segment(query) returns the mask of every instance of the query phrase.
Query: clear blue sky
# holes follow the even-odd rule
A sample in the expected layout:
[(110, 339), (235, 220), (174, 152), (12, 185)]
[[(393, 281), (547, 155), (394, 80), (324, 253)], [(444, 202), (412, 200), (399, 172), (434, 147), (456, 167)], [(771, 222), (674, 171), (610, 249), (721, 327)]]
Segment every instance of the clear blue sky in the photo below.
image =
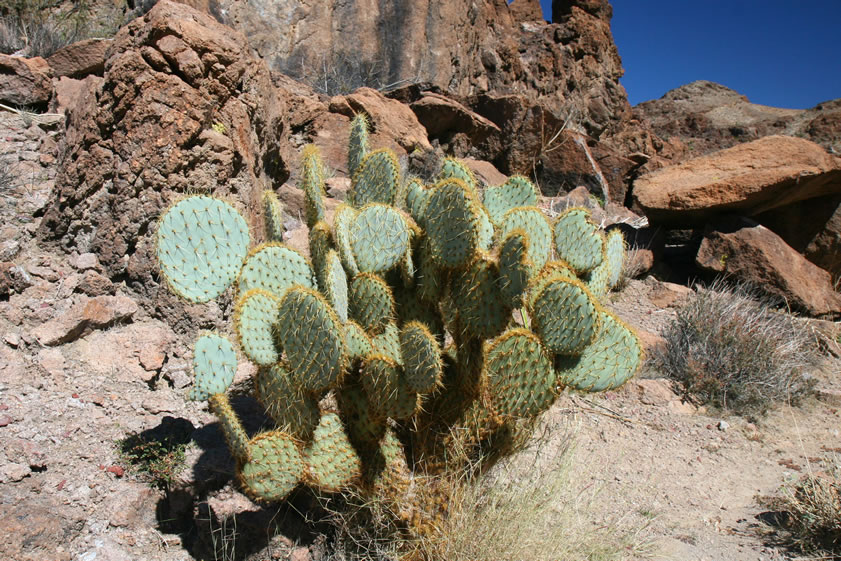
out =
[[(632, 105), (662, 96), (668, 90), (699, 79), (720, 83), (745, 95), (754, 103), (789, 108), (809, 108), (822, 101), (841, 97), (841, 0), (612, 0), (614, 14), (611, 27), (625, 70), (622, 81)], [(546, 20), (550, 19), (551, 0), (541, 0)]]

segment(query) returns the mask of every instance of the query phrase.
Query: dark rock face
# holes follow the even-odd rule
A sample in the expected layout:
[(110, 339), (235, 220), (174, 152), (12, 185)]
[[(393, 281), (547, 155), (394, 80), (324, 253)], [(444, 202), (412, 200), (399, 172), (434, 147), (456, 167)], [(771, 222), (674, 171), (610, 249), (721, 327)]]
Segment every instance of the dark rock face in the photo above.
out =
[(536, 1), (518, 0), (514, 9), (503, 0), (412, 0), (345, 2), (334, 0), (314, 0), (305, 3), (288, 0), (253, 0), (249, 2), (222, 0), (218, 4), (228, 23), (245, 34), (253, 47), (274, 68), (332, 93), (346, 93), (362, 85), (377, 86), (423, 81), (450, 94), (464, 97), (484, 92), (521, 95), (539, 103), (563, 119), (571, 115), (588, 134), (595, 137), (615, 129), (631, 115), (625, 92), (618, 82), (622, 74), (621, 62), (612, 38), (609, 23), (612, 11), (607, 0), (561, 1), (553, 25), (534, 18)]
[(184, 5), (162, 1), (143, 18), (134, 21), (119, 32), (108, 51), (103, 80), (90, 81), (69, 114), (64, 151), (54, 193), (38, 232), (43, 241), (59, 243), (65, 251), (95, 252), (109, 278), (125, 280), (143, 296), (154, 297), (158, 289), (152, 231), (161, 211), (183, 193), (206, 192), (243, 201), (248, 218), (254, 220), (254, 204), (262, 190), (288, 177), (281, 138), (286, 128), (286, 104), (282, 90), (273, 87), (268, 68), (250, 55), (245, 38), (210, 17)]

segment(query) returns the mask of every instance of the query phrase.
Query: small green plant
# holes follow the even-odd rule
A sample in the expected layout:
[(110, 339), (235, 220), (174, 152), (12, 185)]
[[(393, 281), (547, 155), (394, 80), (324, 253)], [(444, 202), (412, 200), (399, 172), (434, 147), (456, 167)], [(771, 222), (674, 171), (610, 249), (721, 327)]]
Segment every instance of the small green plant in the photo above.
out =
[(795, 481), (787, 482), (782, 485), (777, 496), (765, 501), (768, 506), (778, 511), (777, 520), (786, 532), (792, 544), (805, 553), (821, 555), (821, 559), (841, 559), (841, 458), (835, 457), (827, 460), (825, 470), (818, 472), (811, 472)]
[(133, 433), (118, 441), (117, 446), (121, 460), (132, 470), (146, 479), (155, 487), (165, 491), (169, 490), (176, 477), (185, 465), (185, 453), (188, 443), (174, 436), (159, 436), (143, 433)]
[(773, 308), (769, 300), (745, 285), (729, 286), (722, 282), (716, 282), (708, 288), (700, 288), (695, 296), (682, 308), (664, 334), (666, 345), (653, 353), (652, 360), (663, 372), (679, 381), (688, 395), (698, 401), (751, 416), (763, 414), (773, 402), (796, 401), (810, 391), (811, 384), (805, 375), (807, 369), (816, 363), (818, 356), (812, 340), (793, 316)]
[(218, 133), (223, 134), (226, 132), (226, 127), (223, 123), (219, 122), (214, 122), (211, 126), (212, 130), (213, 130)]

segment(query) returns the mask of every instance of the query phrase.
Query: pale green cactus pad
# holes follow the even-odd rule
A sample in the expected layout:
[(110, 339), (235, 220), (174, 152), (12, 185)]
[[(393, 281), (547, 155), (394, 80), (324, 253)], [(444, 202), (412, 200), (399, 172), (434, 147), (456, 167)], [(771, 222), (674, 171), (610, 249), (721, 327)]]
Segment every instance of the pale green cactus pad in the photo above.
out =
[(420, 180), (416, 178), (412, 178), (407, 182), (406, 189), (406, 209), (412, 217), (419, 225), (423, 226), (425, 217), (426, 206), (428, 202), (429, 192)]
[(511, 232), (515, 230), (522, 230), (528, 235), (528, 257), (538, 271), (542, 269), (551, 256), (552, 246), (552, 229), (544, 214), (537, 207), (519, 207), (508, 211), (501, 219), (499, 235), (502, 240)]
[(311, 227), (316, 223), (325, 219), (325, 209), (323, 200), (325, 175), (320, 153), (316, 145), (309, 145), (304, 148), (300, 185), (305, 195), (305, 202), (307, 226)]
[(364, 157), (352, 177), (352, 188), (348, 195), (348, 199), (355, 207), (360, 208), (369, 203), (381, 203), (387, 205), (393, 205), (399, 184), (399, 164), (394, 153), (388, 149), (382, 149), (373, 152)]
[(594, 300), (581, 281), (556, 278), (545, 283), (533, 300), (529, 311), (533, 321), (532, 328), (550, 354), (578, 355), (595, 338), (599, 325), (599, 317)]
[(302, 390), (299, 385), (293, 383), (289, 368), (284, 364), (280, 362), (272, 366), (259, 368), (254, 379), (255, 396), (277, 426), (298, 440), (307, 441), (311, 439), (320, 418), (320, 414), (317, 400)]
[(360, 273), (351, 280), (349, 288), (349, 307), (350, 317), (356, 321), (368, 332), (372, 334), (378, 334), (382, 332), (387, 324), (395, 317), (395, 303), (391, 289), (385, 281), (377, 275), (370, 273)]
[(380, 354), (388, 357), (401, 366), (403, 365), (403, 360), (400, 347), (399, 330), (395, 322), (389, 322), (381, 334), (372, 337), (372, 352), (376, 354)]
[(467, 264), (473, 259), (480, 245), (480, 225), (481, 217), (479, 204), (462, 181), (455, 179), (450, 179), (437, 183), (429, 197), (425, 217), (429, 247), (433, 260), (439, 267), (447, 269), (457, 268)]
[(535, 207), (538, 202), (538, 191), (534, 184), (523, 176), (512, 176), (502, 185), (491, 187), (485, 190), (483, 201), (492, 222), (499, 224), (505, 213), (514, 208), (521, 207)]
[(254, 289), (264, 290), (282, 299), (288, 288), (298, 285), (313, 289), (316, 285), (312, 268), (307, 259), (301, 254), (295, 250), (278, 243), (267, 243), (255, 248), (247, 259), (238, 277), (238, 290), (240, 295)]
[(369, 450), (377, 447), (379, 441), (385, 433), (386, 428), (385, 417), (377, 418), (371, 405), (361, 385), (357, 384), (350, 384), (343, 387), (342, 391), (336, 396), (343, 418), (347, 420), (348, 436), (357, 448), (363, 450)]
[(224, 393), (233, 381), (237, 366), (237, 356), (232, 343), (225, 337), (212, 333), (208, 333), (199, 337), (195, 344), (193, 363), (195, 379), (193, 387), (188, 395), (191, 400), (206, 400), (212, 395)]
[(280, 299), (265, 290), (253, 289), (242, 295), (237, 304), (234, 315), (234, 324), (242, 350), (249, 359), (261, 366), (268, 366), (278, 361), (280, 357), (274, 343), (273, 331), (280, 305)]
[(309, 445), (303, 450), (303, 460), (305, 464), (304, 481), (309, 485), (323, 492), (329, 493), (338, 492), (352, 483), (361, 476), (361, 461), (346, 433), (341, 418), (336, 413), (324, 411)]
[(370, 204), (361, 209), (351, 226), (350, 233), (351, 248), (360, 272), (384, 273), (395, 267), (409, 249), (410, 236), (409, 227), (402, 215), (394, 208), (380, 204)]
[(485, 352), (486, 399), (493, 412), (503, 418), (527, 418), (536, 416), (550, 407), (556, 397), (556, 379), (550, 358), (536, 336), (528, 330), (518, 328), (509, 331), (487, 345)]
[(528, 260), (528, 237), (523, 229), (514, 229), (508, 233), (502, 241), (499, 253), (499, 290), (507, 305), (512, 308), (519, 307), (522, 303), (522, 297), (526, 290), (534, 265)]
[(362, 160), (368, 153), (368, 138), (368, 121), (367, 116), (363, 113), (356, 114), (351, 123), (348, 150), (348, 173), (350, 177), (353, 177)]
[(604, 237), (596, 224), (591, 221), (589, 211), (583, 208), (574, 207), (565, 211), (558, 217), (554, 226), (554, 234), (555, 246), (558, 256), (562, 259), (580, 275), (592, 270), (600, 264), (604, 257)]
[(366, 359), (362, 372), (362, 384), (368, 398), (370, 405), (375, 413), (375, 418), (391, 418), (397, 420), (409, 419), (417, 410), (419, 406), (419, 397), (417, 393), (409, 388), (400, 366), (388, 356), (377, 354), (372, 354)]
[(591, 392), (611, 390), (621, 386), (635, 374), (643, 360), (642, 346), (637, 336), (617, 317), (605, 311), (600, 311), (601, 327), (597, 338), (584, 351), (580, 356), (557, 356), (554, 362), (559, 383), (578, 390)]
[(607, 283), (610, 289), (616, 288), (620, 282), (623, 270), (626, 247), (624, 236), (620, 229), (613, 229), (606, 235), (606, 257), (605, 261), (608, 271), (608, 278)]
[(400, 340), (401, 352), (404, 362), (404, 372), (409, 388), (419, 393), (428, 393), (435, 389), (441, 382), (443, 371), (443, 365), (440, 349), (435, 338), (424, 324), (416, 321), (404, 325), (400, 332)]
[(348, 321), (348, 281), (339, 256), (335, 250), (330, 250), (327, 256), (324, 271), (322, 275), (324, 287), (323, 292), (336, 313), (340, 321), (344, 323)]
[(371, 338), (359, 324), (352, 320), (348, 320), (344, 325), (345, 339), (349, 360), (356, 362), (364, 359), (367, 355), (371, 353), (373, 348)]
[(495, 230), (486, 210), (480, 206), (479, 209), (479, 227), (478, 231), (479, 235), (479, 249), (485, 252), (489, 252), (493, 246)]
[(347, 366), (347, 358), (341, 323), (332, 309), (323, 297), (313, 290), (298, 286), (289, 289), (282, 300), (277, 325), (277, 335), (285, 352), (287, 363), (292, 370), (294, 381), (310, 392), (318, 392), (335, 386), (341, 381)]
[(476, 260), (462, 272), (454, 276), (451, 283), (452, 299), (458, 311), (458, 318), (461, 328), (476, 338), (484, 339), (494, 337), (502, 332), (510, 321), (511, 311), (508, 301), (501, 292), (498, 265), (492, 259), (485, 257)]
[(463, 162), (454, 158), (449, 157), (444, 159), (441, 172), (438, 177), (439, 181), (450, 179), (457, 179), (463, 182), (473, 195), (476, 195), (478, 184), (475, 175), (469, 167)]
[(279, 430), (259, 434), (252, 439), (249, 446), (251, 459), (238, 467), (238, 476), (241, 484), (248, 495), (256, 500), (273, 502), (285, 499), (303, 479), (305, 466), (299, 446), (293, 437)]
[(283, 221), (283, 205), (273, 190), (265, 190), (262, 196), (264, 220), (264, 224), (267, 240), (275, 242), (282, 242), (285, 229)]
[(351, 227), (358, 213), (353, 207), (343, 204), (337, 208), (334, 215), (333, 232), (333, 238), (335, 245), (347, 274), (352, 277), (359, 273), (359, 270), (354, 256), (352, 250), (350, 234)]
[(247, 254), (250, 241), (247, 224), (241, 215), (229, 203), (207, 196), (191, 196), (180, 201), (168, 209), (158, 223), (156, 251), (163, 276), (174, 293), (192, 302), (207, 302), (221, 295), (234, 280)]
[(241, 462), (250, 460), (250, 453), (248, 436), (243, 428), (239, 419), (230, 405), (227, 395), (223, 393), (217, 393), (209, 398), (209, 408), (219, 421), (221, 430), (229, 447), (232, 451), (232, 455)]

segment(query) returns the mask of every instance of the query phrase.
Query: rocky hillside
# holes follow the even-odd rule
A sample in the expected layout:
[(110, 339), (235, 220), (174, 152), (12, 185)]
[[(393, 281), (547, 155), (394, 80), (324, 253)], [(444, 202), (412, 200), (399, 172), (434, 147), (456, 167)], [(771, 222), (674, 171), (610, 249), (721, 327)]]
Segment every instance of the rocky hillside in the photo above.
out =
[(805, 110), (776, 108), (752, 103), (743, 95), (722, 85), (707, 81), (696, 81), (670, 91), (658, 99), (645, 102), (633, 107), (634, 115), (650, 123), (656, 134), (664, 138), (677, 138), (687, 146), (687, 155), (693, 157), (773, 134), (795, 136), (811, 140), (821, 145), (831, 153), (841, 154), (841, 98), (827, 101)]

